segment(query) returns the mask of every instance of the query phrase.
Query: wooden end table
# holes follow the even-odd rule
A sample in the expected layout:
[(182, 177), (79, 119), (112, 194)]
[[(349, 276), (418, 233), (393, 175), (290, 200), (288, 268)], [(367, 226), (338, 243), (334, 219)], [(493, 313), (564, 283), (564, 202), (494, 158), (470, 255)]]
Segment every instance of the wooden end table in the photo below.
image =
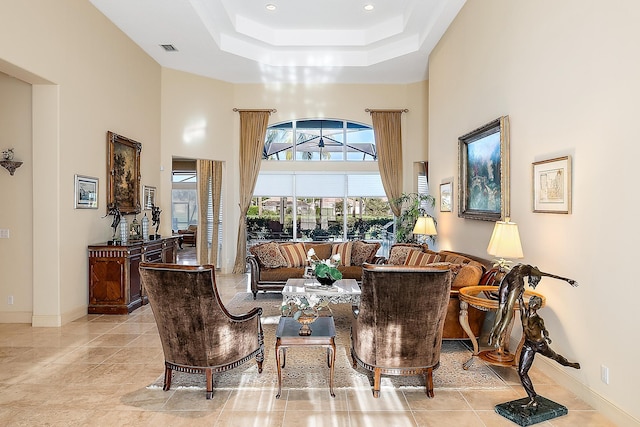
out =
[[(470, 328), (468, 321), (468, 307), (469, 305), (483, 311), (496, 310), (500, 307), (497, 299), (488, 296), (497, 293), (499, 286), (468, 286), (460, 289), (459, 294), (460, 305), (459, 320), (461, 326), (472, 342), (473, 346), (473, 352), (471, 358), (463, 364), (463, 369), (467, 370), (471, 365), (476, 356), (489, 363), (495, 365), (508, 367), (517, 365), (520, 351), (524, 342), (524, 334), (519, 343), (515, 354), (509, 352), (508, 343), (507, 339), (503, 347), (480, 352), (477, 340)], [(546, 304), (546, 298), (542, 295), (533, 291), (525, 290), (523, 297), (526, 303), (531, 296), (536, 295), (542, 299), (542, 307)], [(506, 337), (510, 337), (513, 326), (513, 319), (505, 331)], [(519, 312), (519, 304), (517, 301), (514, 307), (514, 319), (519, 316), (515, 313)]]
[[(278, 378), (278, 392), (275, 398), (280, 398), (282, 386), (282, 370), (285, 366), (286, 360), (286, 348), (296, 346), (321, 346), (327, 348), (327, 362), (329, 369), (329, 380), (330, 396), (335, 397), (333, 389), (335, 358), (336, 353), (335, 336), (336, 335), (333, 317), (329, 316), (325, 317), (319, 317), (311, 324), (312, 334), (304, 337), (298, 334), (301, 324), (291, 317), (281, 317), (277, 328), (275, 349)], [(282, 349), (282, 365), (280, 361), (280, 349)]]

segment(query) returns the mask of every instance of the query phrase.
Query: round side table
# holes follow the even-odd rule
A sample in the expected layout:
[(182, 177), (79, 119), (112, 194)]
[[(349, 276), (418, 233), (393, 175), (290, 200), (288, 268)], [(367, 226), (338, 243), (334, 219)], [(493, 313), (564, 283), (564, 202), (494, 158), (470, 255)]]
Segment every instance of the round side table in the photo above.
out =
[[(473, 346), (473, 353), (470, 359), (462, 365), (465, 370), (469, 368), (473, 362), (475, 356), (491, 364), (501, 366), (513, 366), (518, 364), (517, 360), (524, 341), (524, 335), (521, 339), (515, 354), (510, 352), (508, 346), (508, 339), (505, 340), (504, 346), (489, 350), (485, 350), (480, 352), (477, 340), (469, 327), (468, 318), (468, 307), (469, 305), (483, 311), (497, 310), (499, 306), (497, 298), (497, 292), (500, 286), (468, 286), (460, 289), (459, 294), (460, 305), (459, 320), (461, 326), (472, 342)], [(525, 290), (524, 297), (525, 303), (531, 296), (536, 295), (542, 299), (542, 308), (546, 304), (546, 300), (544, 296), (534, 291)], [(510, 337), (513, 326), (513, 319), (505, 332), (506, 338)], [(513, 311), (519, 312), (519, 304), (517, 301)]]

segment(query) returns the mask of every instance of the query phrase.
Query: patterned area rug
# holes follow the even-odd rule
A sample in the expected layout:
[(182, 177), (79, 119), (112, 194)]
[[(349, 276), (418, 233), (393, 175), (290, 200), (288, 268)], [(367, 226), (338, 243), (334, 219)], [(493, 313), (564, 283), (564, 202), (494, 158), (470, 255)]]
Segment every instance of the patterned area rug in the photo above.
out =
[[(255, 301), (250, 293), (239, 293), (226, 305), (230, 312), (236, 314), (244, 313), (256, 306), (262, 307), (263, 311), (262, 319), (265, 345), (265, 358), (263, 364), (263, 372), (258, 374), (256, 360), (252, 360), (239, 367), (218, 375), (214, 377), (214, 389), (236, 389), (240, 386), (246, 389), (277, 389), (277, 371), (275, 357), (275, 332), (280, 316), (281, 295), (277, 293), (260, 293)], [(470, 350), (460, 341), (443, 341), (440, 366), (434, 373), (434, 388), (439, 389), (494, 389), (507, 387), (506, 383), (484, 362), (477, 358), (468, 370), (463, 370), (462, 365), (471, 355)], [(287, 349), (286, 366), (283, 370), (283, 389), (329, 388), (329, 372), (326, 362), (326, 349), (319, 347), (299, 348), (293, 347)], [(353, 316), (350, 304), (330, 305), (336, 325), (336, 345), (337, 349), (335, 371), (334, 388), (371, 389), (373, 382), (373, 373), (360, 368), (353, 369), (351, 364), (350, 349), (350, 327)], [(424, 380), (421, 376), (407, 377), (383, 375), (381, 385), (382, 389), (390, 387), (398, 389), (424, 388)], [(171, 389), (189, 388), (205, 390), (205, 379), (203, 375), (174, 372)], [(160, 375), (157, 380), (146, 388), (163, 388), (163, 375)]]

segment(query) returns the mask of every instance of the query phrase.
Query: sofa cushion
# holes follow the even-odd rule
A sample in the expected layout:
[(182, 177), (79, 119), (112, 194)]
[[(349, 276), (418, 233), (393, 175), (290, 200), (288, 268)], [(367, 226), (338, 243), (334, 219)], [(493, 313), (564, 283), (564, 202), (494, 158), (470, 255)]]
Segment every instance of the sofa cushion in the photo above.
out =
[(285, 267), (280, 268), (270, 269), (261, 269), (260, 274), (260, 280), (267, 282), (285, 282), (291, 278), (302, 278), (304, 273), (304, 268), (300, 267), (295, 268)]
[(412, 243), (396, 243), (391, 247), (387, 264), (398, 265), (404, 265), (405, 262), (410, 250), (418, 250), (423, 251), (423, 249), (427, 249), (427, 245), (416, 244)]
[(362, 267), (360, 266), (349, 266), (347, 267), (343, 266), (339, 266), (338, 269), (342, 274), (343, 275), (343, 279), (354, 279), (358, 281), (358, 282), (362, 281)]
[(286, 260), (287, 264), (287, 267), (301, 267), (307, 265), (307, 255), (305, 249), (304, 243), (291, 243), (289, 244), (280, 244), (279, 246), (282, 254)]
[(308, 252), (312, 247), (315, 251), (317, 258), (321, 260), (330, 259), (332, 252), (332, 243), (328, 242), (304, 242), (305, 251)]
[(351, 266), (351, 258), (352, 246), (353, 242), (349, 241), (341, 243), (333, 244), (332, 251), (331, 255), (339, 254), (341, 259), (340, 264), (346, 267)]
[(474, 286), (478, 285), (483, 273), (482, 268), (476, 265), (445, 262), (439, 262), (428, 265), (430, 267), (440, 269), (450, 269), (453, 275), (452, 278), (452, 289), (456, 288), (457, 289), (468, 286)]
[(285, 267), (287, 266), (287, 262), (280, 250), (280, 245), (275, 242), (269, 242), (257, 245), (256, 245), (249, 248), (250, 253), (257, 258), (259, 265), (268, 268), (274, 268)]
[(437, 262), (440, 260), (440, 256), (437, 254), (433, 254), (427, 253), (417, 250), (410, 250), (406, 258), (404, 265), (413, 266), (423, 266)]
[(351, 254), (351, 265), (360, 266), (364, 263), (372, 263), (374, 259), (377, 252), (381, 245), (379, 242), (371, 242), (371, 243), (359, 240), (353, 242)]

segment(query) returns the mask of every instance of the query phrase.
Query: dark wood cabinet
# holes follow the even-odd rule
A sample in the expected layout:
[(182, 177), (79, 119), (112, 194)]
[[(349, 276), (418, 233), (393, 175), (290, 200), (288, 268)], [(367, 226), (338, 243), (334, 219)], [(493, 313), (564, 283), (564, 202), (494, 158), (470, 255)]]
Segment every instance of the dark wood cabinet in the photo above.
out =
[(140, 262), (152, 262), (175, 263), (177, 252), (177, 237), (169, 237), (146, 242), (134, 241), (124, 245), (115, 246), (104, 243), (88, 246), (89, 264), (89, 314), (127, 314), (149, 302), (142, 288), (138, 269)]

